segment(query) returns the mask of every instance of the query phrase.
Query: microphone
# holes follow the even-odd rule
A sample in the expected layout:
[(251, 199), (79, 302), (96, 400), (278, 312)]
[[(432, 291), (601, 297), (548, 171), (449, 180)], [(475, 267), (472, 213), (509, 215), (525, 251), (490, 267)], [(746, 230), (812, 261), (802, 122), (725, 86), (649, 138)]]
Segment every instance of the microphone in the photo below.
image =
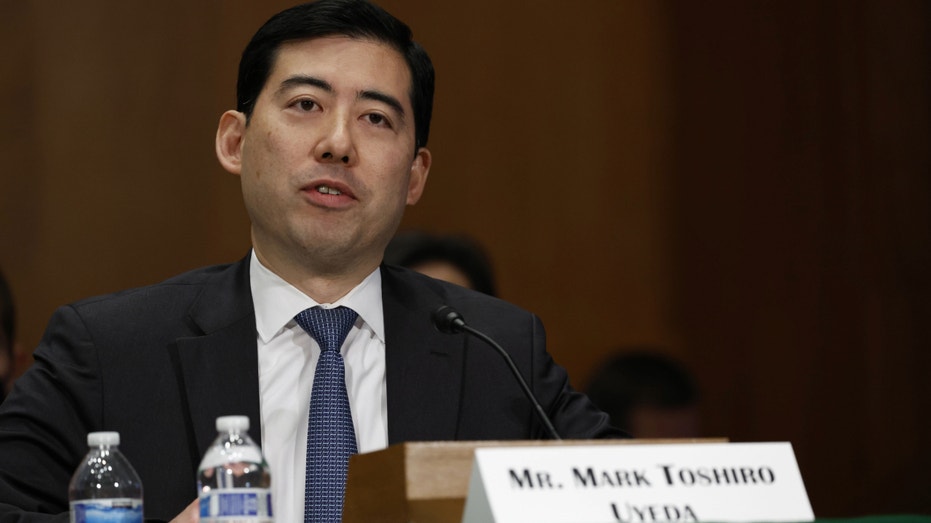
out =
[(496, 342), (492, 338), (468, 325), (460, 313), (448, 305), (442, 305), (432, 313), (433, 323), (436, 329), (445, 334), (452, 334), (463, 332), (479, 338), (497, 351), (505, 360), (524, 393), (533, 406), (539, 418), (551, 436), (555, 440), (561, 440), (551, 421), (534, 395), (508, 353)]

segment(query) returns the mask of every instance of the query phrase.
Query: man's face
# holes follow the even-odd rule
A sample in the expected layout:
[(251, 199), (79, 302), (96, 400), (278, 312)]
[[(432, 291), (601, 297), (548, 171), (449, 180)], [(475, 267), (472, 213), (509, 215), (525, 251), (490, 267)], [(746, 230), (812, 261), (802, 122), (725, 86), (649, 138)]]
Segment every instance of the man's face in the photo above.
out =
[(425, 149), (415, 150), (414, 117), (410, 100), (411, 75), (403, 57), (394, 49), (378, 42), (342, 37), (328, 37), (282, 44), (271, 72), (257, 100), (248, 126), (240, 112), (225, 113), (218, 132), (218, 153), (225, 168), (240, 175), (245, 204), (252, 221), (253, 243), (259, 256), (274, 270), (290, 263), (323, 275), (374, 270), (400, 221), (405, 206), (416, 203), (422, 192), (430, 164), (430, 153)]
[(410, 266), (409, 268), (422, 274), (467, 288), (475, 289), (467, 274), (452, 263), (440, 260), (429, 260), (424, 262)]

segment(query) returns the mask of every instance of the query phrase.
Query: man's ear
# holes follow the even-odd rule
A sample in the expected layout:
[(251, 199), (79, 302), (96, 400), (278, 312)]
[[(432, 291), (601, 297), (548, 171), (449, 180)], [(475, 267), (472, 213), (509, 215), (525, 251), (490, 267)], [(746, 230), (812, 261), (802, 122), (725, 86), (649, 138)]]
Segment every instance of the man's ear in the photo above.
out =
[(412, 163), (407, 198), (407, 205), (413, 205), (417, 203), (422, 195), (432, 162), (432, 156), (429, 150), (423, 147), (418, 150)]
[(216, 154), (221, 165), (229, 172), (237, 175), (241, 174), (242, 162), (242, 149), (247, 117), (241, 112), (230, 110), (221, 115), (216, 136)]

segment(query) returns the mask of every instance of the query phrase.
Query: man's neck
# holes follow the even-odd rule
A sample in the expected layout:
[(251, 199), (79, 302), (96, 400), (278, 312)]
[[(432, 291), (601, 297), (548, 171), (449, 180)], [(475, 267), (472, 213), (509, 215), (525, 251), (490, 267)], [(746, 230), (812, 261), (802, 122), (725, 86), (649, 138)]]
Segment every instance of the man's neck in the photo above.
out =
[(318, 303), (334, 303), (356, 287), (378, 267), (380, 261), (376, 260), (367, 264), (357, 264), (353, 268), (344, 264), (339, 266), (339, 270), (333, 270), (307, 263), (298, 263), (288, 258), (269, 257), (258, 249), (254, 248), (256, 256), (262, 265)]

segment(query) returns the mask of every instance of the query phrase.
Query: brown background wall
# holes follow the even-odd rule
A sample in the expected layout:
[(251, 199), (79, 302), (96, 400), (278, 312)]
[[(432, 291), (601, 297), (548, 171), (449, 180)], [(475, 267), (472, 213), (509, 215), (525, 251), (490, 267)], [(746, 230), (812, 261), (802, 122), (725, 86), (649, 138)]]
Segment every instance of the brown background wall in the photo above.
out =
[[(615, 346), (648, 343), (664, 347), (693, 367), (703, 388), (704, 432), (743, 441), (789, 440), (795, 448), (816, 514), (823, 517), (881, 512), (931, 512), (931, 450), (930, 334), (931, 256), (931, 104), (929, 3), (914, 1), (664, 2), (611, 0), (445, 3), (414, 0), (387, 0), (382, 4), (410, 24), (435, 61), (439, 81), (431, 146), (435, 161), (425, 199), (409, 212), (403, 227), (469, 233), (486, 244), (495, 262), (503, 297), (539, 313), (548, 327), (552, 352), (581, 387), (597, 361)], [(53, 307), (78, 298), (157, 281), (188, 268), (238, 259), (248, 251), (248, 228), (236, 178), (221, 171), (212, 152), (218, 115), (233, 104), (237, 56), (259, 23), (290, 2), (96, 2), (0, 2), (0, 158), (0, 263), (18, 295), (20, 341), (34, 347)]]

